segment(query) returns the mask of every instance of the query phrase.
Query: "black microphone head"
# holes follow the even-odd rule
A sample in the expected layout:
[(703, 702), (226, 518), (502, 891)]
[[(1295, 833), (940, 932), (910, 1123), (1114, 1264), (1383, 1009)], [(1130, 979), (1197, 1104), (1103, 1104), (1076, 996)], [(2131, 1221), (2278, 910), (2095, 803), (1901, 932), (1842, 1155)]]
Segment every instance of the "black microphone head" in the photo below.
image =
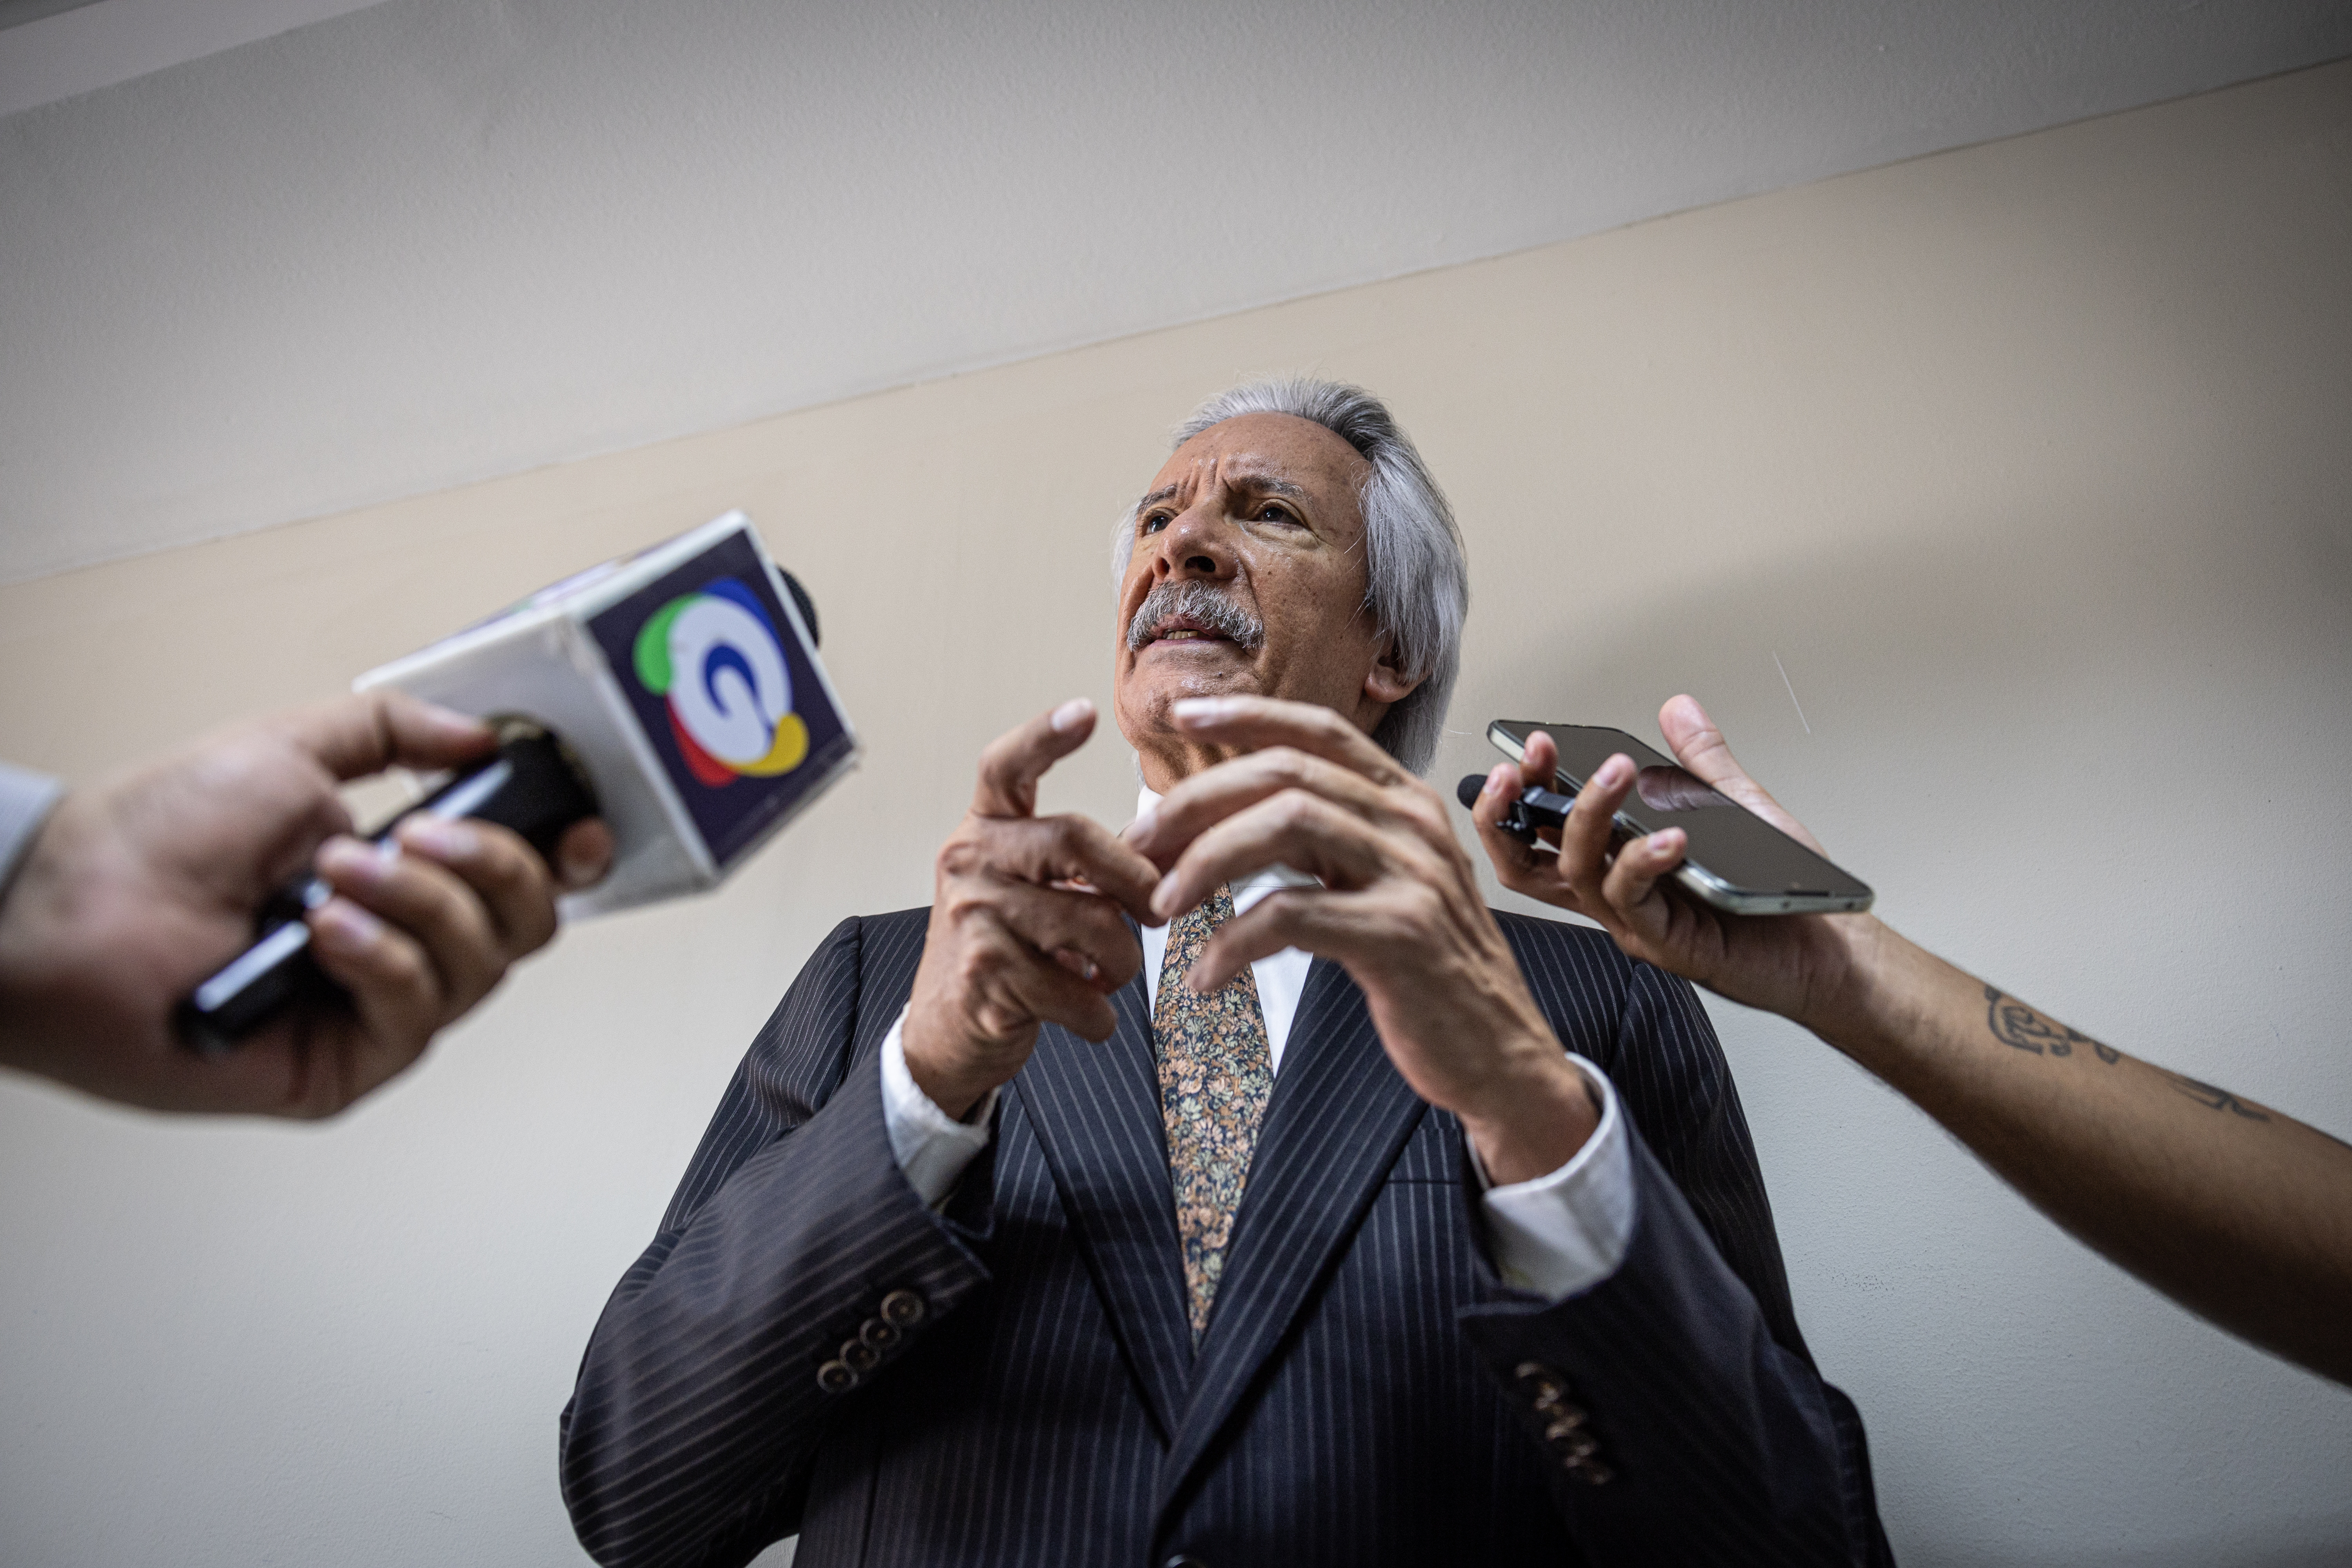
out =
[(797, 577), (789, 571), (779, 568), (785, 585), (790, 594), (796, 610), (808, 629), (812, 643), (821, 647), (821, 631), (817, 615), (812, 599)]
[(1486, 778), (1485, 774), (1472, 773), (1463, 777), (1457, 787), (1457, 798), (1465, 808), (1475, 810), (1476, 802), (1486, 785)]

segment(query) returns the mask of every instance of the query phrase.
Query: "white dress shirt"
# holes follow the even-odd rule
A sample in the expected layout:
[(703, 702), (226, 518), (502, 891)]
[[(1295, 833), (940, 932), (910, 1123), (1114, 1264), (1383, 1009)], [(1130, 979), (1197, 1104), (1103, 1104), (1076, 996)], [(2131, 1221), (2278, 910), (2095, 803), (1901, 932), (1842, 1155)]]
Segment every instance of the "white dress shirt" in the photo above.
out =
[[(1618, 1096), (1596, 1065), (1570, 1053), (1603, 1108), (1597, 1128), (1569, 1163), (1542, 1177), (1500, 1186), (1491, 1185), (1474, 1144), (1470, 1149), (1498, 1270), (1508, 1284), (1557, 1300), (1596, 1285), (1616, 1272), (1630, 1241), (1635, 1205), (1630, 1150)], [(903, 1058), (903, 1010), (881, 1047), (886, 1131), (909, 1184), (929, 1204), (941, 1203), (969, 1163), (988, 1143), (997, 1091), (992, 1090), (962, 1122), (948, 1116), (914, 1082)], [(1276, 1074), (1313, 960), (1311, 953), (1291, 947), (1251, 964), (1266, 1031), (1272, 1068)], [(1281, 886), (1316, 886), (1315, 879), (1276, 865), (1231, 887), (1235, 913), (1242, 913)], [(1155, 1003), (1168, 927), (1141, 929), (1148, 1016)], [(1160, 797), (1147, 788), (1139, 793), (1139, 814), (1153, 809)]]

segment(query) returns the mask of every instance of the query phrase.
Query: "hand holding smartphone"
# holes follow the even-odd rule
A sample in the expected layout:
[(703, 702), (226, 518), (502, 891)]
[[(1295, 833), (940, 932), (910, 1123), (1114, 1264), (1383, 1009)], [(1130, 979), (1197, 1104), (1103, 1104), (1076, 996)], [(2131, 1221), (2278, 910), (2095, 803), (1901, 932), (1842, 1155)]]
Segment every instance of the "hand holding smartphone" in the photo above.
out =
[[(1528, 737), (1539, 730), (1550, 736), (1558, 751), (1555, 799), (1572, 799), (1610, 755), (1623, 753), (1638, 769), (1634, 787), (1614, 817), (1619, 833), (1633, 838), (1674, 826), (1685, 830), (1688, 847), (1674, 879), (1691, 895), (1716, 908), (1739, 914), (1837, 913), (1867, 910), (1874, 896), (1867, 885), (1623, 731), (1610, 728), (1521, 721), (1495, 721), (1486, 731), (1490, 742), (1516, 762), (1523, 760)], [(1561, 808), (1540, 801), (1522, 817), (1556, 822)]]

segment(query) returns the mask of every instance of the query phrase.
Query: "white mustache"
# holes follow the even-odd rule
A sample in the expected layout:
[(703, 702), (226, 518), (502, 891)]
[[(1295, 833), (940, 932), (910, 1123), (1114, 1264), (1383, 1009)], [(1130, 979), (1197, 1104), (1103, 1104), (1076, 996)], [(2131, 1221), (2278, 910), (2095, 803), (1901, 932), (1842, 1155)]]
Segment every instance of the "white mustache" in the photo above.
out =
[(1246, 652), (1256, 649), (1265, 640), (1264, 623), (1237, 602), (1196, 579), (1181, 582), (1163, 582), (1150, 590), (1131, 619), (1125, 637), (1129, 650), (1138, 651), (1153, 640), (1153, 628), (1170, 617), (1187, 617), (1227, 638)]

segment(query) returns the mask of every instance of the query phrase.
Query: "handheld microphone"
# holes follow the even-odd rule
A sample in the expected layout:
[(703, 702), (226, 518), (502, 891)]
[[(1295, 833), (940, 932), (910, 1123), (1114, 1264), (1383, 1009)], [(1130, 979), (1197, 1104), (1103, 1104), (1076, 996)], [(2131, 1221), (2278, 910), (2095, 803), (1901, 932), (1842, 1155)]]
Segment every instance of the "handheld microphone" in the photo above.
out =
[[(776, 566), (740, 510), (665, 543), (565, 579), (485, 623), (360, 678), (354, 688), (393, 687), (458, 710), (495, 715), (499, 750), (374, 832), (379, 844), (408, 815), (474, 818), (512, 828), (545, 858), (572, 824), (600, 814), (614, 834), (614, 865), (598, 887), (562, 900), (566, 918), (603, 913), (715, 886), (856, 763), (857, 742), (816, 654), (817, 615), (803, 587)], [(281, 891), (257, 916), (257, 942), (185, 999), (174, 1015), (183, 1041), (201, 1052), (224, 1052), (291, 1004), (333, 1000), (341, 993), (311, 957), (306, 915), (331, 893), (321, 879), (305, 876)]]
[[(1502, 831), (1527, 843), (1537, 844), (1538, 828), (1549, 828), (1556, 832), (1564, 827), (1574, 797), (1531, 785), (1507, 805), (1498, 824)], [(1474, 810), (1486, 783), (1486, 774), (1466, 774), (1457, 785), (1457, 797), (1465, 807)]]

